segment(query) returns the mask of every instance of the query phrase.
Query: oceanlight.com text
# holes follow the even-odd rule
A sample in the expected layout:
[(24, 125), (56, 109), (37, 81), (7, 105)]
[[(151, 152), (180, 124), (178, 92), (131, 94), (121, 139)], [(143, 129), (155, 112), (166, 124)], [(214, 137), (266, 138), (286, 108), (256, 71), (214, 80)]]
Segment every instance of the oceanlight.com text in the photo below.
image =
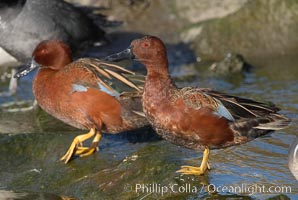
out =
[(291, 186), (283, 185), (270, 185), (252, 184), (230, 185), (216, 185), (212, 184), (199, 186), (188, 183), (182, 184), (172, 184), (164, 185), (156, 183), (147, 184), (143, 184), (139, 184), (131, 185), (126, 185), (124, 189), (127, 192), (131, 192), (147, 194), (160, 194), (161, 196), (167, 193), (182, 193), (193, 194), (206, 192), (211, 193), (217, 192), (220, 193), (248, 194), (251, 195), (261, 193), (279, 194), (283, 194), (292, 193), (292, 189)]

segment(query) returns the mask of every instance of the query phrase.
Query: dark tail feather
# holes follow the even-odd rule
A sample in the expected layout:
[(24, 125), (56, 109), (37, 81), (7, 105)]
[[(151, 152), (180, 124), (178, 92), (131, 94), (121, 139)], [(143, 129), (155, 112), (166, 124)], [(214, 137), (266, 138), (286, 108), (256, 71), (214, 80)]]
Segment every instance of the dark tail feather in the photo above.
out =
[(288, 126), (291, 120), (282, 115), (277, 113), (280, 109), (271, 103), (269, 104), (255, 101), (250, 99), (242, 98), (214, 91), (207, 89), (201, 89), (201, 91), (215, 99), (218, 103), (218, 100), (228, 111), (233, 117), (233, 121), (230, 121), (230, 126), (234, 133), (234, 140), (233, 144), (239, 144), (247, 142), (253, 139), (266, 134), (271, 131), (280, 130)]
[(264, 123), (260, 122), (258, 126), (254, 128), (265, 130), (279, 130), (283, 129), (288, 126), (288, 125), (291, 121), (290, 119), (286, 118), (286, 117), (276, 113), (277, 114), (269, 114), (271, 115), (267, 116), (267, 120), (270, 122)]
[(235, 121), (231, 123), (231, 128), (232, 128), (234, 132), (236, 137), (243, 137), (247, 138), (248, 141), (266, 134), (271, 131), (285, 129), (283, 128), (287, 127), (291, 120), (282, 115), (275, 113), (271, 113), (268, 115), (263, 117), (253, 118), (249, 118), (238, 120)]

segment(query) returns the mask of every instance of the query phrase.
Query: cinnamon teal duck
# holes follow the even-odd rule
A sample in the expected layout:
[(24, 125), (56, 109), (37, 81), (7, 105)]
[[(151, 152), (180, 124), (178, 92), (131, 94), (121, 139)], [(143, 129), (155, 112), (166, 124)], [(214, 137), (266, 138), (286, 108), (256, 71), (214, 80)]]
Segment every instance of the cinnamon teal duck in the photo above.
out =
[(147, 118), (158, 134), (166, 140), (172, 143), (192, 149), (200, 150), (204, 150), (203, 158), (200, 167), (186, 166), (182, 166), (178, 172), (186, 174), (202, 175), (210, 168), (208, 161), (210, 149), (222, 148), (245, 143), (266, 134), (271, 131), (283, 129), (289, 124), (290, 120), (277, 112), (279, 110), (276, 106), (226, 94), (209, 89), (187, 87), (178, 89), (169, 74), (167, 55), (165, 45), (159, 38), (151, 36), (147, 36), (140, 39), (133, 40), (129, 48), (119, 53), (106, 57), (107, 61), (118, 61), (124, 59), (134, 59), (144, 64), (147, 70), (147, 75), (145, 81), (144, 91), (142, 96), (143, 110)]
[[(71, 52), (69, 47), (61, 41), (55, 40), (48, 40), (40, 43), (33, 52), (31, 63), (18, 72), (14, 77), (19, 78), (28, 74), (36, 68), (39, 68), (33, 82), (33, 92), (36, 99), (41, 108), (51, 115), (70, 125), (79, 129), (91, 130), (87, 133), (76, 137), (73, 141), (65, 155), (61, 158), (65, 163), (69, 162), (72, 156), (86, 156), (98, 150), (98, 144), (101, 138), (101, 130), (112, 134), (135, 129), (149, 125), (146, 119), (142, 113), (141, 94), (142, 88), (142, 77), (138, 78), (134, 73), (119, 66), (103, 62), (99, 60), (90, 58), (83, 58), (72, 62)], [(94, 136), (94, 138), (90, 147), (84, 147), (82, 142)]]

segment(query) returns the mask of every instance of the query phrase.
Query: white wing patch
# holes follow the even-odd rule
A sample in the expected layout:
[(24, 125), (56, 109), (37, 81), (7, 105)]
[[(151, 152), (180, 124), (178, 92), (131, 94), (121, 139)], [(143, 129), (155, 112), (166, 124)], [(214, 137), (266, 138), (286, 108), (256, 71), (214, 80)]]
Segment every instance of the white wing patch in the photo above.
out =
[(82, 85), (76, 84), (72, 84), (72, 91), (75, 92), (86, 92), (88, 89), (88, 87)]
[(116, 91), (114, 90), (112, 91), (104, 86), (104, 85), (99, 82), (98, 83), (100, 90), (112, 96), (117, 97), (121, 95)]
[[(116, 91), (114, 90), (112, 91), (104, 86), (104, 85), (98, 82), (99, 89), (104, 92), (112, 96), (117, 97), (121, 95)], [(77, 84), (72, 84), (72, 92), (87, 92), (87, 91), (89, 87), (83, 85)]]
[(218, 115), (222, 116), (231, 121), (234, 121), (234, 119), (232, 115), (231, 114), (227, 109), (221, 102), (216, 100), (218, 108), (217, 113)]

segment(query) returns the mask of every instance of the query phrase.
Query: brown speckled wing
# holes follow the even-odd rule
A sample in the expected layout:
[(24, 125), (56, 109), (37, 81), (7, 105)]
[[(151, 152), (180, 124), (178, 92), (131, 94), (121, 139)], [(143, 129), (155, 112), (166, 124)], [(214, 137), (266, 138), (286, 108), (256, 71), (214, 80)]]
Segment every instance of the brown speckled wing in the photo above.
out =
[(186, 87), (178, 90), (177, 89), (171, 90), (171, 101), (175, 102), (178, 98), (183, 100), (184, 104), (188, 107), (190, 108), (197, 109), (197, 110), (203, 107), (208, 107), (214, 110), (216, 110), (217, 106), (216, 101), (209, 95), (202, 92), (201, 91), (199, 88)]
[(172, 94), (173, 100), (177, 99), (178, 97), (183, 99), (184, 103), (189, 107), (196, 109), (199, 109), (203, 107), (207, 107), (211, 109), (220, 116), (224, 117), (230, 121), (235, 123), (242, 124), (241, 126), (247, 126), (250, 128), (254, 127), (255, 128), (266, 130), (278, 130), (283, 128), (289, 124), (290, 120), (277, 112), (279, 108), (272, 104), (267, 104), (248, 99), (238, 97), (222, 93), (205, 88), (194, 88), (189, 87), (179, 90), (173, 90)]

